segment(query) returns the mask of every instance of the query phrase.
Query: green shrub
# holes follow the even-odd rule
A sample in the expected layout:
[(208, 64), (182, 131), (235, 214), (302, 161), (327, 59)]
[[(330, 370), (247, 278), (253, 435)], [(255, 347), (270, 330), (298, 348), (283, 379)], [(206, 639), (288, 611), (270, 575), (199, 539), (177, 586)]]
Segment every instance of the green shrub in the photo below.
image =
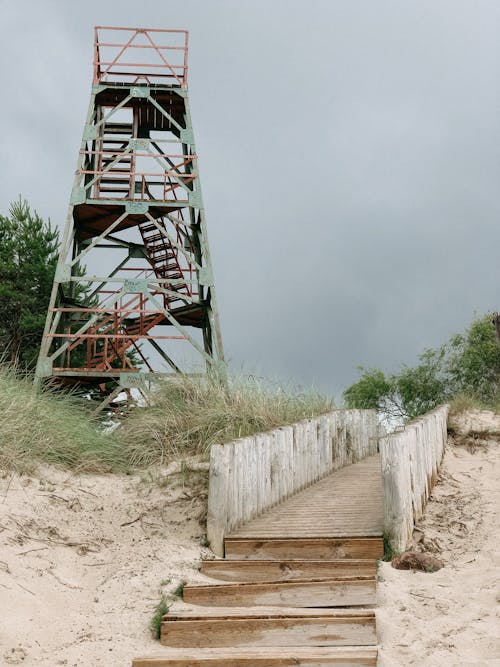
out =
[(360, 367), (361, 376), (358, 381), (346, 389), (343, 395), (347, 406), (353, 408), (373, 408), (389, 417), (408, 421), (434, 408), (440, 404), (461, 398), (477, 405), (496, 407), (500, 404), (500, 347), (497, 342), (490, 315), (486, 315), (472, 323), (464, 333), (453, 336), (447, 343), (436, 349), (429, 349), (419, 356), (419, 363), (414, 367), (402, 366), (398, 373), (387, 375), (381, 370)]

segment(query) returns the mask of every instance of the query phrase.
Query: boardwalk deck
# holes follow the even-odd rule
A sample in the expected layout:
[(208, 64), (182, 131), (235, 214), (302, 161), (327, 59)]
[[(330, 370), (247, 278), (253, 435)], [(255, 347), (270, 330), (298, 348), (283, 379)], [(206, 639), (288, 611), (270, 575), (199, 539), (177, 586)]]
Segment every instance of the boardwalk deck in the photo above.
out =
[(227, 538), (275, 538), (279, 537), (294, 538), (329, 537), (380, 537), (383, 532), (383, 504), (380, 456), (375, 455), (337, 471), (315, 484), (298, 493), (232, 532)]

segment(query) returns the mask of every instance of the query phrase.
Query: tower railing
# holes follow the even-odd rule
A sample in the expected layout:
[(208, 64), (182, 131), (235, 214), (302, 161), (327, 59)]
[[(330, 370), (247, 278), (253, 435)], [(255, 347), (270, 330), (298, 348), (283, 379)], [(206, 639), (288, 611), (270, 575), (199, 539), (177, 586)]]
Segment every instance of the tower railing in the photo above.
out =
[[(190, 155), (144, 152), (128, 150), (107, 150), (81, 150), (80, 153), (85, 156), (85, 168), (76, 172), (86, 176), (84, 189), (92, 194), (93, 199), (114, 199), (172, 201), (176, 200), (176, 190), (184, 191), (185, 195), (182, 199), (188, 199), (187, 190), (191, 190), (192, 186), (188, 187), (197, 177), (197, 172), (193, 170), (197, 158), (196, 154)], [(126, 184), (128, 187), (118, 195), (112, 190), (113, 194), (106, 194), (105, 183), (109, 186)], [(157, 169), (160, 161), (167, 163), (165, 168)], [(142, 169), (137, 169), (137, 161), (141, 161)], [(153, 191), (156, 185), (157, 191)]]
[(171, 85), (187, 88), (188, 60), (188, 30), (169, 30), (96, 26), (94, 34), (94, 84), (107, 83), (138, 83)]

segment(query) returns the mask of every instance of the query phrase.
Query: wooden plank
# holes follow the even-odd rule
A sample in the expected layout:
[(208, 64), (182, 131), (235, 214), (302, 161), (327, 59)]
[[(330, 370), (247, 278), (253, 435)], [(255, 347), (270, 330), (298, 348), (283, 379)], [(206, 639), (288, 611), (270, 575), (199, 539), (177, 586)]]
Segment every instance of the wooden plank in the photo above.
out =
[(284, 560), (293, 559), (334, 560), (347, 558), (354, 559), (379, 559), (383, 557), (383, 540), (377, 537), (361, 538), (346, 538), (279, 539), (225, 538), (225, 555), (227, 559), (257, 559), (269, 560), (273, 559)]
[(132, 667), (307, 667), (329, 667), (333, 664), (337, 667), (376, 667), (377, 661), (377, 649), (369, 647), (329, 647), (319, 648), (299, 647), (257, 648), (240, 649), (234, 648), (202, 649), (165, 649), (163, 653), (148, 657), (135, 658), (132, 663)]
[(226, 607), (212, 607), (193, 605), (188, 605), (184, 603), (178, 604), (164, 615), (163, 620), (197, 620), (211, 618), (283, 618), (306, 617), (319, 617), (358, 618), (375, 619), (375, 609), (358, 607), (352, 608), (325, 607), (319, 608), (278, 607), (268, 606)]
[(215, 554), (222, 557), (224, 553), (223, 539), (227, 531), (227, 514), (226, 509), (228, 502), (228, 495), (229, 491), (228, 487), (227, 468), (229, 464), (229, 448), (219, 445), (215, 445), (211, 447), (210, 458), (209, 481), (208, 511), (207, 518), (207, 534), (209, 537), (211, 547)]
[(169, 620), (163, 620), (161, 630), (161, 644), (172, 647), (248, 647), (265, 646), (269, 647), (284, 646), (368, 646), (376, 644), (375, 618), (323, 616), (323, 617), (222, 618)]
[(230, 581), (272, 581), (311, 578), (317, 579), (324, 578), (332, 578), (349, 575), (370, 575), (374, 577), (376, 573), (376, 563), (374, 559), (364, 560), (347, 559), (331, 560), (254, 560), (217, 559), (202, 561), (200, 570), (205, 575), (215, 579)]
[(376, 603), (375, 593), (376, 579), (368, 578), (350, 578), (314, 581), (302, 580), (279, 582), (257, 583), (245, 583), (206, 585), (184, 586), (183, 600), (189, 604), (223, 606), (250, 606), (261, 605), (311, 607), (349, 606), (358, 605), (371, 605)]

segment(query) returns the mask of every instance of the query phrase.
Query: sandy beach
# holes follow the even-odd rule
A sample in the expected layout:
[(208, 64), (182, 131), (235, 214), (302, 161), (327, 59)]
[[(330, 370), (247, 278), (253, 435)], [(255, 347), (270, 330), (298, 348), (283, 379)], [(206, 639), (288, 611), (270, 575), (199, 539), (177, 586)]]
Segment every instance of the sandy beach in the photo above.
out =
[[(465, 436), (465, 442), (457, 445), (451, 437), (445, 455), (439, 481), (435, 486), (424, 516), (415, 533), (417, 550), (428, 552), (441, 558), (445, 565), (440, 571), (429, 573), (396, 570), (388, 563), (381, 563), (379, 569), (377, 624), (380, 644), (379, 667), (399, 667), (409, 665), (424, 667), (491, 667), (500, 665), (500, 561), (498, 516), (500, 505), (500, 446), (497, 437), (489, 437), (484, 431), (500, 431), (500, 419), (491, 413), (483, 412), (461, 417), (456, 425), (459, 435)], [(471, 432), (482, 434), (484, 438), (467, 437)]]
[(183, 485), (182, 476), (167, 477), (167, 486), (141, 477), (72, 475), (52, 468), (44, 468), (38, 476), (30, 477), (5, 474), (0, 481), (0, 665), (91, 667), (99, 665), (113, 667), (130, 665), (132, 656), (159, 648), (152, 636), (148, 625), (162, 594), (171, 594), (185, 577), (196, 581), (198, 561), (203, 550), (205, 492), (200, 484)]
[[(207, 478), (178, 475), (163, 476), (160, 482), (147, 476), (80, 475), (46, 467), (33, 477), (6, 473), (0, 478), (0, 664), (47, 667), (128, 666), (134, 656), (159, 650), (148, 626), (162, 594), (170, 596), (183, 580), (203, 580), (197, 569), (200, 556), (211, 552), (203, 547)], [(500, 505), (500, 447), (495, 435), (481, 438), (458, 438), (461, 444), (449, 441), (439, 481), (415, 534), (417, 549), (439, 556), (446, 566), (432, 574), (397, 570), (382, 562), (379, 569), (377, 621), (380, 647), (379, 667), (500, 666), (499, 580), (500, 566), (498, 512)], [(500, 431), (500, 420), (490, 413), (477, 413), (461, 419), (458, 434)]]

